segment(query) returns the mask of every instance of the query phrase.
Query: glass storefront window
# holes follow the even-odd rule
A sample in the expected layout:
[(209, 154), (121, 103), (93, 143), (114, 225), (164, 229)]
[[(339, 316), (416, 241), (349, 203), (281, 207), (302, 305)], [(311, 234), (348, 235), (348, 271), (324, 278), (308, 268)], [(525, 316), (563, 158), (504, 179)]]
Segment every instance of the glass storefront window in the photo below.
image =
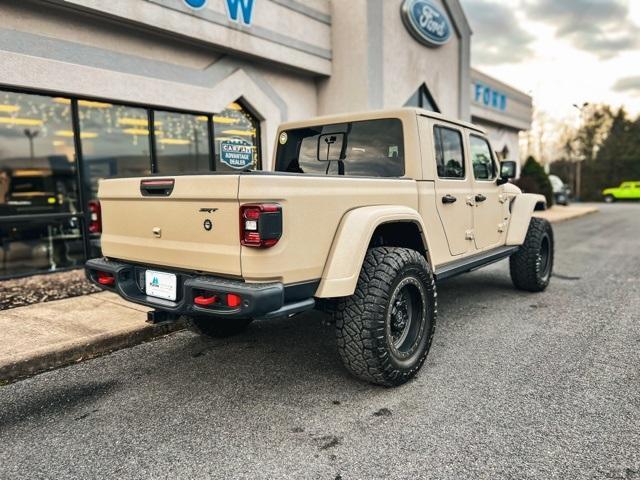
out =
[[(80, 211), (75, 156), (74, 137), (69, 99), (13, 92), (0, 92), (0, 277), (80, 265), (84, 259), (83, 238), (78, 218), (72, 216)], [(51, 214), (64, 217), (68, 213), (68, 218), (51, 218)]]
[(0, 92), (0, 216), (33, 214), (76, 213), (79, 209), (75, 159), (74, 139), (69, 99), (10, 92)]
[(173, 174), (206, 171), (210, 171), (208, 135), (208, 117), (188, 114), (160, 111), (154, 111), (154, 116), (157, 166), (157, 172), (163, 174)]
[[(97, 198), (98, 181), (104, 178), (149, 176), (155, 163), (157, 173), (164, 175), (210, 171), (212, 166), (210, 142), (214, 142), (215, 155), (214, 166), (217, 171), (236, 171), (261, 168), (259, 121), (239, 100), (214, 116), (163, 111), (144, 108), (113, 104), (109, 102), (4, 91), (0, 90), (0, 278), (83, 265), (86, 256), (100, 256), (100, 234), (89, 232), (86, 224), (89, 202)], [(150, 116), (154, 119), (154, 144), (152, 149), (149, 120)], [(82, 166), (83, 180), (79, 184), (78, 165)], [(76, 140), (81, 144), (81, 152), (76, 152)], [(210, 138), (210, 121), (213, 122), (213, 138)], [(74, 120), (76, 104), (78, 125)], [(80, 205), (80, 195), (86, 204)]]
[(213, 117), (215, 146), (215, 171), (235, 171), (247, 169), (261, 169), (259, 146), (259, 121), (239, 102), (234, 102), (224, 110)]
[(97, 198), (98, 181), (103, 178), (118, 176), (132, 177), (149, 175), (151, 171), (148, 113), (146, 109), (112, 104), (108, 103), (78, 100), (78, 105), (84, 172), (89, 185), (90, 198)]
[(62, 268), (81, 266), (85, 259), (84, 247), (79, 218), (69, 218), (55, 221), (39, 221), (35, 220), (23, 222), (0, 222), (0, 277), (5, 277), (36, 272), (50, 271)]

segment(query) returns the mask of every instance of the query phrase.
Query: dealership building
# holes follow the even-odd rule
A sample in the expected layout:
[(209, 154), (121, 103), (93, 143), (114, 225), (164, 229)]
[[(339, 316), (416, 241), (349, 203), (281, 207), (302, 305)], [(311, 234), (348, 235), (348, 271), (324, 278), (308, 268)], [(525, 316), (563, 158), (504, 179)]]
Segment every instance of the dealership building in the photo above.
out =
[(500, 157), (518, 159), (517, 133), (531, 126), (531, 97), (470, 68), (471, 30), (459, 0), (25, 0), (0, 4), (0, 138), (0, 278), (76, 267), (100, 253), (95, 221), (100, 212), (96, 200), (98, 180), (107, 177), (270, 168), (276, 130), (280, 123), (325, 114), (407, 106), (417, 106), (484, 125)]
[(533, 114), (532, 97), (506, 84), (475, 69), (471, 69), (471, 121), (485, 130), (499, 159), (504, 160), (510, 159), (519, 161), (519, 133), (530, 129)]

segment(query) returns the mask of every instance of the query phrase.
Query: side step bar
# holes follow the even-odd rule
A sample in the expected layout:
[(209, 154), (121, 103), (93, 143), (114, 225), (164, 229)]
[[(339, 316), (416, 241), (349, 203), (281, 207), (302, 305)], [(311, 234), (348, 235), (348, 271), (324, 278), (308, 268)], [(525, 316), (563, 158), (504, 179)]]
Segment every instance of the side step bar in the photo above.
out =
[(286, 304), (279, 309), (275, 311), (270, 312), (264, 315), (257, 318), (263, 320), (284, 317), (288, 317), (309, 310), (313, 309), (315, 305), (315, 298), (310, 298), (301, 301), (293, 302), (295, 303)]
[(512, 255), (521, 247), (518, 246), (505, 246), (497, 249), (471, 256), (445, 264), (437, 268), (434, 274), (436, 281), (438, 281), (453, 277), (457, 275), (471, 271), (496, 262)]

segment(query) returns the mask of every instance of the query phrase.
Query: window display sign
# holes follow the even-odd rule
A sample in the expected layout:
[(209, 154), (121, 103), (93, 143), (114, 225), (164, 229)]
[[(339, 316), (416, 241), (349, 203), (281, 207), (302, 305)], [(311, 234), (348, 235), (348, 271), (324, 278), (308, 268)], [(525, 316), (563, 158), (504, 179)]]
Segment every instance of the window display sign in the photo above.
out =
[(254, 148), (252, 144), (242, 139), (235, 139), (231, 141), (224, 141), (220, 143), (220, 161), (231, 168), (240, 170), (248, 168), (252, 166), (254, 162), (253, 159)]

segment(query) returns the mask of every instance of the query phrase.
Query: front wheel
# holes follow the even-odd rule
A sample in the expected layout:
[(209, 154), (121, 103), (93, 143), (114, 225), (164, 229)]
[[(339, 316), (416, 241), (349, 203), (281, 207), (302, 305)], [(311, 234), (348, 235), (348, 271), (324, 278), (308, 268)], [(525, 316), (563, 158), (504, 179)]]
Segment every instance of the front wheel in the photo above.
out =
[(604, 200), (607, 203), (613, 203), (615, 201), (615, 197), (613, 195), (607, 194), (609, 195), (605, 195)]
[(355, 376), (372, 383), (387, 386), (398, 386), (410, 380), (420, 369), (428, 353), (435, 329), (437, 308), (435, 283), (431, 270), (424, 257), (416, 251), (404, 248), (379, 247), (368, 250), (358, 281), (355, 293), (339, 302), (335, 313), (338, 350), (345, 367)]
[(252, 319), (238, 319), (216, 318), (205, 316), (197, 316), (193, 317), (190, 317), (188, 323), (191, 330), (201, 335), (214, 338), (224, 338), (236, 335), (242, 333), (252, 321)]
[(554, 246), (553, 231), (549, 222), (544, 219), (533, 217), (530, 222), (529, 228), (524, 242), (518, 251), (510, 257), (510, 273), (514, 286), (519, 289), (534, 292), (539, 292), (545, 290), (549, 284), (553, 268), (554, 254)]

